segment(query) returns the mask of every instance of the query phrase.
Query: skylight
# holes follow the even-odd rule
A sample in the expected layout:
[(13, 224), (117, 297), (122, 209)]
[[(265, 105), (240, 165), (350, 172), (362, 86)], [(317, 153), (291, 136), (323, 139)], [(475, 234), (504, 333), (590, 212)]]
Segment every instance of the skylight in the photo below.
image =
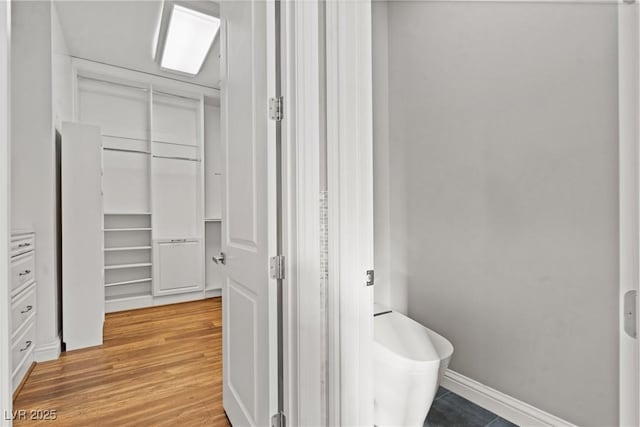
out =
[(171, 15), (161, 60), (161, 67), (167, 69), (195, 75), (199, 73), (219, 29), (221, 21), (217, 18), (179, 5), (174, 5)]

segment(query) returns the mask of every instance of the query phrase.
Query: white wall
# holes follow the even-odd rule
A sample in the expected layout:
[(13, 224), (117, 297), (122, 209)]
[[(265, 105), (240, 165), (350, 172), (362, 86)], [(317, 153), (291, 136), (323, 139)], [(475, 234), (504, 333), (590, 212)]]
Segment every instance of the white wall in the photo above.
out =
[[(378, 252), (390, 254), (389, 269), (406, 265), (402, 281), (391, 276), (391, 304), (450, 339), (455, 348), (451, 369), (580, 426), (617, 425), (618, 212), (617, 183), (617, 6), (600, 4), (407, 2), (394, 1), (388, 4), (388, 70), (377, 71), (376, 93), (384, 97), (384, 72), (388, 72), (389, 136), (386, 149), (384, 135), (376, 137), (376, 165), (388, 162), (388, 184), (377, 185), (377, 210), (387, 192), (388, 205), (376, 224), (388, 217), (389, 231), (378, 228), (376, 238), (385, 233), (401, 240)], [(393, 247), (404, 246), (408, 254), (396, 253)], [(376, 104), (375, 111), (384, 115), (384, 108)], [(394, 193), (405, 187), (406, 197)], [(385, 24), (380, 15), (373, 22)]]
[(388, 3), (384, 1), (372, 2), (373, 82), (374, 91), (373, 96), (374, 182), (374, 215), (375, 265), (376, 275), (375, 296), (376, 302), (406, 314), (408, 299), (407, 235), (406, 222), (406, 175), (400, 172), (405, 170), (403, 151), (398, 145), (391, 142), (389, 116), (389, 72), (388, 68), (389, 54), (387, 21), (388, 17)]
[(72, 72), (70, 52), (61, 25), (57, 10), (57, 3), (53, 2), (51, 9), (51, 20), (52, 24), (51, 31), (52, 55), (52, 82), (54, 125), (56, 129), (60, 130), (62, 121), (72, 121)]
[[(11, 2), (1, 2), (0, 7), (0, 172), (0, 291), (2, 295), (0, 300), (0, 411), (3, 415), (12, 410), (12, 380), (10, 335), (10, 304), (9, 300), (10, 288), (9, 259), (10, 235), (10, 157), (10, 83), (11, 29)], [(11, 421), (2, 416), (0, 420), (0, 426), (11, 426)]]
[(52, 4), (47, 1), (31, 1), (27, 2), (13, 2), (12, 13), (13, 26), (12, 55), (12, 101), (12, 229), (32, 229), (36, 234), (36, 256), (37, 302), (38, 310), (36, 359), (55, 357), (59, 346), (57, 313), (58, 305), (57, 293), (55, 201), (55, 151), (53, 125), (52, 78)]

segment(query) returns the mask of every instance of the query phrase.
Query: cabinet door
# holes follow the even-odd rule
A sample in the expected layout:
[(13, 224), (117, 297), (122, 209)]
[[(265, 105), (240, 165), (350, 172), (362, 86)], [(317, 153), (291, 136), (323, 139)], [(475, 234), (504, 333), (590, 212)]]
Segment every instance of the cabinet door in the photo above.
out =
[(169, 241), (156, 243), (155, 252), (156, 259), (154, 263), (156, 267), (156, 274), (154, 278), (154, 296), (196, 291), (204, 289), (203, 272), (203, 252), (202, 243), (199, 239), (190, 241), (176, 242)]

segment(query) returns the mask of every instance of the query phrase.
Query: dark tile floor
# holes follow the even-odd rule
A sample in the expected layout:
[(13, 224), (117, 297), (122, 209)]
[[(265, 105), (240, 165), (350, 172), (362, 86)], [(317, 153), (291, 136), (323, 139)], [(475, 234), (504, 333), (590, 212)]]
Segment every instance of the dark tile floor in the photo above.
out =
[(424, 423), (424, 427), (517, 427), (516, 425), (479, 406), (440, 386), (434, 401)]

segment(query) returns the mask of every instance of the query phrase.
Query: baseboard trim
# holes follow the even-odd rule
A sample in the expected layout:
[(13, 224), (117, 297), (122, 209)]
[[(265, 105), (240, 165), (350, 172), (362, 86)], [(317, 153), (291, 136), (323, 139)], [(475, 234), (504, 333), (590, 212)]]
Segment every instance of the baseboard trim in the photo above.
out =
[(442, 381), (442, 386), (482, 407), (491, 411), (503, 418), (520, 426), (542, 427), (542, 426), (565, 427), (577, 427), (569, 422), (494, 389), (449, 369), (445, 373), (444, 377)]
[(14, 403), (22, 390), (27, 380), (31, 374), (37, 363), (35, 361), (30, 364), (30, 365), (23, 377), (20, 383), (14, 392), (13, 395), (12, 399)]
[(43, 362), (58, 359), (61, 353), (61, 341), (59, 336), (54, 341), (44, 344), (36, 346), (34, 353), (34, 360), (37, 362)]
[(221, 297), (220, 296), (222, 295), (222, 290), (220, 289), (212, 289), (208, 290), (205, 290), (205, 298)]

